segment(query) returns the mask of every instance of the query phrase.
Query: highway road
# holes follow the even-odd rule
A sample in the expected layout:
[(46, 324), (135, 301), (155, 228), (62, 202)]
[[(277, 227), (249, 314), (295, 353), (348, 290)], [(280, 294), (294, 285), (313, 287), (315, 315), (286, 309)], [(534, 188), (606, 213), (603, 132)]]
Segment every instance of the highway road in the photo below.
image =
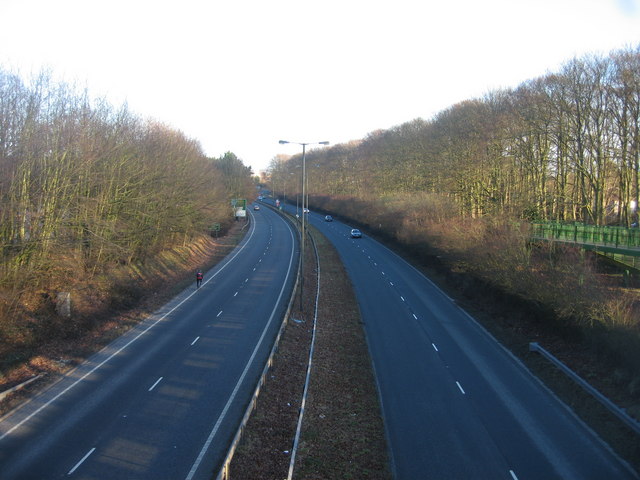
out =
[(399, 480), (433, 479), (578, 480), (630, 479), (638, 476), (605, 446), (599, 438), (470, 316), (420, 272), (372, 238), (351, 239), (349, 226), (337, 221), (325, 222), (322, 215), (309, 214), (310, 223), (321, 230), (336, 247), (351, 278), (360, 307), (378, 384), (394, 475)]
[(260, 375), (290, 298), (297, 268), (297, 238), (288, 222), (271, 210), (264, 208), (251, 214), (247, 234), (239, 246), (220, 264), (205, 274), (202, 288), (189, 287), (152, 316), (98, 353), (50, 388), (0, 421), (0, 479), (128, 479), (209, 479), (225, 454)]

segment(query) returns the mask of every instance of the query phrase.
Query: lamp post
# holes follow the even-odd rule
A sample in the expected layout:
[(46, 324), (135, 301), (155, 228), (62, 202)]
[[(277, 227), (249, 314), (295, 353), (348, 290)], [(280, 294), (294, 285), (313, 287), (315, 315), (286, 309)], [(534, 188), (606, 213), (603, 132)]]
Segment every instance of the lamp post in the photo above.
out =
[[(328, 141), (300, 143), (301, 142), (293, 142), (285, 140), (279, 140), (279, 144), (292, 144), (301, 145), (303, 149), (302, 160), (302, 210), (301, 233), (301, 256), (300, 271), (301, 275), (300, 302), (300, 310), (303, 311), (303, 301), (304, 269), (303, 269), (305, 254), (305, 238), (306, 234), (305, 227), (305, 213), (306, 167), (306, 145), (329, 145)], [(306, 208), (308, 211), (308, 198)]]

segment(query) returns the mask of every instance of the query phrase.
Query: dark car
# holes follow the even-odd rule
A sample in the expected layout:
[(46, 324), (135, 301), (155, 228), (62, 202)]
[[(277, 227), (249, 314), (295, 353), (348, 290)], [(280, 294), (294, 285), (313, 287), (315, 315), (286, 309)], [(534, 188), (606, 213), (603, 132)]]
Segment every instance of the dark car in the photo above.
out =
[(361, 238), (362, 236), (362, 234), (359, 229), (352, 229), (350, 233), (352, 238)]
[(325, 221), (328, 222), (332, 222), (333, 220), (332, 216), (330, 215), (326, 215), (324, 218)]

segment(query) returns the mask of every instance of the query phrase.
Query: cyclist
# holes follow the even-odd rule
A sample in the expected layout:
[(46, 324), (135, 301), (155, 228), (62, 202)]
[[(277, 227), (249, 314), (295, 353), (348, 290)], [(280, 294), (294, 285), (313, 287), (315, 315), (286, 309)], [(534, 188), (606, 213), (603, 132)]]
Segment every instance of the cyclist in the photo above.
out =
[(201, 286), (203, 278), (203, 275), (201, 271), (199, 269), (196, 274), (196, 285), (198, 289)]

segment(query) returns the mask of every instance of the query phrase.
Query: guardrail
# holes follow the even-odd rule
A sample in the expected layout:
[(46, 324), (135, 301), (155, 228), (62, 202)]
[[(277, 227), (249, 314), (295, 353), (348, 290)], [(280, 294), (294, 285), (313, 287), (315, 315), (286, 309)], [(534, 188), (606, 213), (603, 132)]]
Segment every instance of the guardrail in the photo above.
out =
[(273, 364), (274, 357), (278, 350), (280, 340), (285, 328), (295, 300), (295, 293), (297, 290), (300, 279), (300, 269), (298, 269), (298, 273), (291, 297), (272, 348), (257, 385), (237, 431), (232, 441), (229, 449), (218, 474), (215, 480), (230, 480), (229, 469), (232, 459), (241, 440), (247, 423), (256, 406), (262, 388), (266, 382), (268, 373)]
[(315, 342), (317, 329), (318, 311), (320, 292), (320, 264), (317, 246), (313, 235), (308, 234), (314, 249), (316, 261), (317, 274), (317, 282), (313, 322), (312, 335), (307, 364), (306, 375), (299, 413), (296, 431), (291, 452), (290, 463), (288, 473), (287, 480), (292, 480), (299, 443), (301, 435), (302, 424), (304, 416), (306, 403), (310, 381), (315, 347)]
[(536, 342), (531, 342), (529, 345), (529, 351), (539, 353), (551, 362), (573, 380), (581, 387), (600, 402), (604, 406), (621, 420), (635, 432), (640, 435), (640, 423), (630, 416), (622, 409), (616, 405), (573, 371), (549, 352), (547, 351)]
[(44, 376), (42, 374), (38, 374), (29, 379), (28, 380), (21, 383), (0, 393), (0, 401), (4, 400), (8, 395), (15, 392), (20, 390), (28, 385), (33, 382), (39, 379)]

